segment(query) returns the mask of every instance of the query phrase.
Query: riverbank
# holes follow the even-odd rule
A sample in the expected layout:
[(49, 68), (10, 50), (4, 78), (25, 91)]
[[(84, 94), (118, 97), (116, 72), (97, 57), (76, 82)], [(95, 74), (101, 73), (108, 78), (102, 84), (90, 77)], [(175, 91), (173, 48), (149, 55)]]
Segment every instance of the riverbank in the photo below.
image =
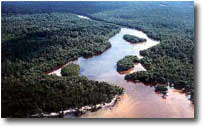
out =
[(57, 112), (59, 113), (55, 112), (54, 112), (46, 114), (47, 113), (35, 114), (30, 117), (37, 118), (58, 118), (66, 116), (66, 118), (69, 118), (77, 116), (81, 116), (81, 115), (86, 113), (89, 112), (94, 112), (102, 108), (108, 108), (113, 107), (120, 98), (121, 97), (117, 95), (108, 103), (103, 103), (92, 106), (84, 106), (78, 109), (79, 108), (73, 108), (62, 111)]

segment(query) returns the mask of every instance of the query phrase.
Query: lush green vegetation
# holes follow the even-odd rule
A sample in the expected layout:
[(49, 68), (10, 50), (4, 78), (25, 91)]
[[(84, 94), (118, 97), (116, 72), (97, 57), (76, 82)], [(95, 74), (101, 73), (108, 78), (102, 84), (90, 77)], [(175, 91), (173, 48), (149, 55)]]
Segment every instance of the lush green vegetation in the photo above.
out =
[(123, 39), (131, 43), (135, 43), (146, 42), (146, 39), (145, 38), (141, 38), (131, 35), (125, 34), (123, 37)]
[(79, 76), (80, 72), (80, 68), (79, 65), (75, 64), (68, 64), (68, 65), (63, 68), (62, 67), (61, 74), (63, 76)]
[(81, 56), (90, 56), (102, 53), (107, 49), (111, 47), (111, 45), (108, 41), (108, 37), (109, 38), (119, 31), (119, 27), (112, 25), (94, 21), (83, 20), (72, 14), (54, 13), (48, 14), (37, 14), (29, 15), (7, 16), (2, 16), (2, 70), (3, 77), (7, 73), (16, 75), (15, 73), (19, 72), (14, 69), (15, 65), (11, 68), (7, 67), (14, 62), (13, 61), (23, 68), (17, 70), (26, 70), (29, 68), (30, 71), (37, 70), (43, 72), (52, 69), (57, 66), (63, 65), (69, 61), (74, 60)]
[(112, 86), (104, 82), (91, 81), (84, 77), (73, 76), (65, 77), (52, 76), (42, 75), (38, 75), (36, 76), (22, 76), (21, 78), (17, 78), (12, 76), (8, 77), (4, 77), (2, 81), (2, 117), (29, 117), (36, 113), (41, 113), (58, 112), (62, 110), (66, 110), (69, 108), (79, 108), (86, 105), (94, 105), (99, 103), (110, 102), (114, 96), (122, 93), (122, 89), (115, 86)]
[(117, 62), (117, 71), (121, 72), (122, 71), (126, 71), (134, 67), (134, 63), (140, 62), (139, 61), (139, 60), (137, 56), (128, 55), (130, 56), (126, 56), (122, 59)]
[[(68, 74), (68, 77), (61, 77), (45, 75), (43, 73), (51, 70), (70, 61), (74, 60), (81, 56), (95, 55), (103, 52), (107, 49), (111, 47), (111, 45), (108, 41), (109, 38), (119, 31), (119, 27), (111, 24), (85, 20), (79, 18), (75, 15), (66, 13), (46, 13), (40, 14), (6, 15), (2, 16), (2, 53), (1, 51), (2, 59), (1, 64), (2, 68), (1, 72), (2, 90), (2, 117), (30, 117), (32, 114), (44, 112), (56, 112), (73, 107), (78, 108), (85, 105), (93, 105), (97, 103), (109, 102), (116, 94), (121, 94), (122, 89), (103, 82), (89, 81), (86, 77), (70, 76), (68, 71), (64, 70), (64, 75)], [(77, 71), (76, 71), (70, 75), (75, 75)]]
[[(140, 53), (145, 57), (140, 61), (148, 71), (131, 74), (132, 80), (139, 80), (149, 82), (160, 82), (173, 84), (178, 88), (184, 88), (187, 93), (191, 94), (191, 98), (194, 103), (194, 49), (195, 45), (194, 40), (194, 7), (193, 2), (66, 2), (2, 2), (2, 31), (1, 35), (2, 43), (1, 57), (2, 105), (2, 117), (29, 117), (32, 113), (58, 111), (71, 107), (79, 107), (86, 104), (91, 104), (98, 103), (112, 99), (109, 95), (114, 95), (121, 92), (119, 88), (102, 83), (87, 80), (83, 77), (76, 76), (66, 77), (60, 77), (44, 75), (42, 73), (82, 56), (89, 56), (101, 53), (110, 47), (109, 38), (119, 31), (119, 27), (110, 23), (138, 29), (143, 31), (151, 38), (160, 40), (160, 44)], [(90, 20), (83, 20), (72, 14), (66, 12), (73, 12), (89, 16), (93, 19), (99, 20), (105, 22), (101, 22)], [(86, 96), (86, 93), (90, 94), (90, 96)], [(163, 4), (167, 6), (159, 6)], [(71, 94), (68, 93), (72, 90)]]

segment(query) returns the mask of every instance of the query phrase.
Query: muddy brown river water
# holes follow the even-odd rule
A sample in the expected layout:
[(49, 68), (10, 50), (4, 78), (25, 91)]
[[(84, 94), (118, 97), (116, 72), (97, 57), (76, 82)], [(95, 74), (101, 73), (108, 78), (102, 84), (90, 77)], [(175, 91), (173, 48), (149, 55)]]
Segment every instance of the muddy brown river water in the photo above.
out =
[[(82, 118), (194, 118), (194, 106), (184, 93), (180, 91), (170, 88), (165, 99), (161, 95), (154, 92), (154, 87), (150, 85), (146, 85), (140, 82), (141, 83), (128, 82), (124, 79), (125, 73), (118, 73), (116, 69), (116, 65), (117, 61), (128, 55), (136, 55), (140, 58), (142, 58), (139, 52), (142, 50), (147, 49), (160, 43), (158, 41), (148, 38), (146, 34), (140, 31), (133, 29), (125, 28), (121, 28), (121, 31), (111, 38), (109, 40), (112, 46), (112, 47), (100, 55), (89, 58), (85, 58), (81, 57), (73, 63), (80, 65), (80, 74), (86, 76), (89, 80), (105, 81), (114, 85), (117, 85), (123, 88), (125, 92), (115, 106), (110, 108), (104, 108), (99, 110), (95, 112), (89, 112), (79, 117)], [(143, 43), (136, 44), (132, 44), (122, 39), (124, 34), (128, 34), (147, 39), (147, 41)], [(135, 64), (135, 67), (128, 72), (129, 73), (136, 71), (145, 71), (145, 68), (140, 64)], [(61, 67), (60, 68), (50, 73), (51, 74), (55, 74), (60, 76)]]

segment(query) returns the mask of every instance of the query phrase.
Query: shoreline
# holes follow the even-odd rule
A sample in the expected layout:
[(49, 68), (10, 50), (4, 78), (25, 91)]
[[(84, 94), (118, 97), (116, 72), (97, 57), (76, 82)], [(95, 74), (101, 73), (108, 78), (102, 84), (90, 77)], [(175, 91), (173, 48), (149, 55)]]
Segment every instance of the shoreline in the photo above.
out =
[[(63, 117), (70, 114), (70, 115), (72, 114), (74, 116), (80, 116), (90, 111), (90, 112), (94, 112), (102, 108), (106, 108), (113, 107), (117, 102), (118, 101), (120, 100), (120, 96), (123, 94), (119, 95), (115, 95), (114, 98), (113, 97), (109, 103), (100, 103), (92, 106), (88, 105), (86, 106), (82, 106), (82, 107), (78, 109), (79, 108), (73, 108), (73, 109), (71, 108), (63, 111), (55, 112), (47, 113), (43, 113), (31, 115), (31, 118), (56, 118)], [(72, 117), (68, 117), (66, 118), (70, 118)]]

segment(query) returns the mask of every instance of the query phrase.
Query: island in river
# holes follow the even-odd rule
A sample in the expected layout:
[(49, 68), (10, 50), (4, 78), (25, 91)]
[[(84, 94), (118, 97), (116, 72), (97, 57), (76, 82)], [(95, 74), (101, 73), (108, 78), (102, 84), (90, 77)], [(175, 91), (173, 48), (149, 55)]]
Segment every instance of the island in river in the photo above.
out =
[(139, 61), (138, 57), (136, 56), (128, 55), (130, 56), (126, 56), (122, 59), (117, 62), (117, 71), (120, 72), (127, 71), (133, 68), (134, 67), (134, 63), (138, 63)]
[(139, 37), (127, 34), (126, 33), (123, 37), (123, 39), (131, 43), (138, 43), (145, 42), (148, 41), (144, 38), (139, 38)]

